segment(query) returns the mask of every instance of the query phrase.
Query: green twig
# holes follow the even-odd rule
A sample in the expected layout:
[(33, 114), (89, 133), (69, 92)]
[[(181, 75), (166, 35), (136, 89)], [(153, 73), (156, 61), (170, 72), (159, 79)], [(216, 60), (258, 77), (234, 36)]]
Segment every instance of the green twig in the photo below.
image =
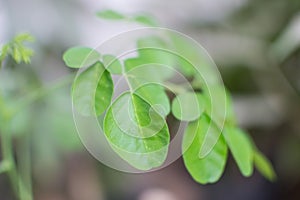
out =
[(18, 184), (19, 188), (19, 194), (22, 198), (24, 200), (33, 200), (32, 189), (31, 167), (31, 163), (30, 144), (30, 139), (29, 137), (26, 133), (24, 137), (20, 141), (19, 149), (18, 147), (17, 152), (18, 164), (19, 172), (19, 176), (20, 176)]

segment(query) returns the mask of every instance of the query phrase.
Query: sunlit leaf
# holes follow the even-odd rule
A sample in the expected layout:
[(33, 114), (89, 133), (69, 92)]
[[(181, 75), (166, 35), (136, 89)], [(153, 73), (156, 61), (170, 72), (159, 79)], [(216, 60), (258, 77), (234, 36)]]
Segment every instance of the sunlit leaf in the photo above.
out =
[(1, 48), (0, 53), (0, 62), (2, 63), (4, 59), (8, 56), (9, 45), (7, 43), (5, 46), (4, 44)]
[(275, 181), (277, 177), (275, 172), (271, 163), (261, 152), (257, 151), (255, 151), (254, 154), (254, 162), (255, 166), (260, 173), (266, 178), (271, 181)]
[(199, 155), (200, 148), (207, 131), (208, 131), (210, 126), (214, 126), (214, 130), (218, 131), (216, 125), (210, 120), (208, 116), (203, 115), (196, 121), (190, 122), (186, 130), (183, 141), (183, 157), (185, 165), (191, 176), (198, 182), (202, 184), (213, 183), (219, 180), (224, 170), (227, 158), (227, 147), (225, 141), (221, 135), (217, 142), (207, 156), (203, 158), (200, 158)]
[(233, 156), (242, 174), (247, 177), (253, 174), (253, 153), (252, 144), (245, 132), (237, 128), (233, 127), (226, 127), (226, 128), (223, 133), (230, 150), (231, 150)]
[(69, 49), (64, 53), (63, 58), (64, 61), (67, 66), (73, 68), (77, 68), (86, 67), (91, 65), (98, 61), (100, 58), (100, 54), (96, 51), (93, 49), (86, 47), (74, 47)]
[(112, 105), (108, 110), (104, 120), (104, 131), (107, 138), (113, 149), (126, 161), (134, 167), (138, 169), (145, 170), (160, 166), (166, 158), (170, 137), (167, 125), (164, 119), (145, 101), (137, 95), (129, 92), (126, 92), (116, 99)]
[(18, 43), (27, 42), (33, 42), (35, 40), (33, 36), (27, 33), (21, 33), (17, 35), (16, 35), (14, 39), (14, 41)]
[(33, 55), (33, 50), (25, 46), (27, 45), (23, 44), (26, 42), (33, 42), (34, 40), (33, 36), (27, 33), (22, 33), (17, 35), (10, 41), (10, 42), (6, 44), (1, 48), (0, 63), (1, 64), (6, 57), (10, 55), (16, 63), (20, 63), (23, 62), (28, 64), (31, 60), (31, 58)]
[(110, 104), (112, 98), (113, 90), (113, 82), (110, 74), (104, 67), (102, 63), (98, 62), (88, 68), (80, 74), (76, 78), (73, 85), (72, 98), (75, 109), (84, 116), (99, 115), (105, 111)]

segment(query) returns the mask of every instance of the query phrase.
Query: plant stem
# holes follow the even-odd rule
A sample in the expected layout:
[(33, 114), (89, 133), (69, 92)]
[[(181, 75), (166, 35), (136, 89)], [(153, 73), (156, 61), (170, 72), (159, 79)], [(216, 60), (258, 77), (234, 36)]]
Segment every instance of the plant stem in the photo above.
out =
[(12, 187), (16, 195), (17, 193), (18, 195), (18, 184), (17, 186), (18, 181), (18, 177), (15, 160), (13, 154), (13, 149), (12, 140), (11, 136), (7, 130), (7, 128), (6, 126), (1, 129), (2, 132), (1, 136), (1, 143), (3, 158), (3, 162), (8, 164), (9, 167), (7, 171)]
[[(12, 117), (20, 111), (27, 107), (32, 103), (37, 100), (51, 93), (51, 92), (68, 84), (74, 79), (74, 75), (72, 74), (56, 82), (49, 85), (50, 86), (40, 88), (20, 100), (21, 102), (14, 112), (9, 114), (9, 116), (4, 115), (3, 124), (4, 124), (1, 128), (1, 145), (3, 157), (0, 167), (0, 171), (7, 172), (9, 178), (14, 192), (20, 200), (32, 200), (32, 187), (31, 178), (30, 151), (29, 138), (25, 138), (21, 146), (19, 158), (20, 160), (20, 176), (18, 173), (13, 151), (12, 139), (11, 135), (8, 130), (8, 125), (10, 122)], [(5, 106), (1, 94), (0, 95), (0, 104), (1, 110), (5, 112)]]
[(17, 150), (17, 155), (19, 166), (19, 174), (20, 176), (18, 184), (19, 184), (19, 193), (23, 200), (33, 200), (32, 189), (31, 169), (31, 163), (30, 144), (30, 139), (28, 134), (24, 134), (26, 135), (20, 140), (19, 148)]

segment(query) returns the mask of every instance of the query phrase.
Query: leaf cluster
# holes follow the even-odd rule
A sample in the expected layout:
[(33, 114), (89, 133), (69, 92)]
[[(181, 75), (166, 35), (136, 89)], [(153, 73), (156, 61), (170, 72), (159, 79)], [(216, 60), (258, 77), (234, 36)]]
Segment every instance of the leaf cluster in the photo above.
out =
[(27, 33), (22, 33), (17, 35), (11, 40), (11, 41), (6, 44), (3, 45), (0, 52), (0, 61), (1, 65), (2, 63), (6, 57), (11, 56), (15, 62), (19, 64), (19, 63), (23, 62), (26, 63), (30, 63), (32, 57), (34, 52), (33, 51), (31, 48), (26, 47), (25, 42), (33, 42), (34, 40), (33, 36)]
[[(107, 140), (114, 151), (123, 159), (136, 168), (142, 170), (149, 170), (160, 166), (165, 162), (170, 142), (170, 135), (168, 126), (166, 122), (167, 117), (172, 114), (177, 119), (188, 123), (182, 142), (182, 150), (185, 166), (193, 178), (198, 182), (204, 184), (213, 183), (219, 180), (224, 171), (229, 151), (233, 156), (242, 174), (247, 177), (252, 175), (255, 166), (268, 180), (274, 181), (276, 176), (272, 166), (265, 156), (259, 151), (248, 134), (237, 126), (232, 106), (231, 94), (220, 84), (214, 87), (212, 97), (209, 90), (203, 85), (203, 80), (197, 74), (191, 63), (177, 55), (171, 54), (162, 50), (169, 46), (175, 47), (180, 52), (184, 52), (190, 60), (195, 60), (208, 68), (204, 70), (210, 78), (214, 78), (209, 69), (209, 63), (193, 49), (194, 47), (184, 41), (177, 38), (172, 38), (168, 41), (156, 36), (147, 36), (136, 41), (138, 56), (122, 60), (113, 55), (102, 55), (94, 49), (86, 47), (74, 47), (67, 50), (63, 56), (66, 65), (72, 68), (79, 68), (83, 69), (75, 79), (72, 90), (72, 98), (76, 111), (85, 116), (105, 116), (102, 126)], [(169, 84), (170, 88), (164, 87), (174, 75), (173, 71), (161, 66), (166, 65), (174, 67), (191, 80), (192, 87), (188, 88), (177, 84)], [(112, 101), (114, 83), (111, 75), (124, 76), (127, 82), (129, 89)], [(98, 17), (114, 20), (124, 20), (125, 16), (114, 11), (109, 10), (97, 13)], [(175, 99), (169, 99), (168, 91), (172, 87), (171, 91), (175, 93)], [(225, 110), (219, 108), (222, 100), (226, 102), (224, 106)], [(212, 98), (219, 99), (219, 103), (213, 102)], [(224, 122), (220, 120), (224, 115)]]

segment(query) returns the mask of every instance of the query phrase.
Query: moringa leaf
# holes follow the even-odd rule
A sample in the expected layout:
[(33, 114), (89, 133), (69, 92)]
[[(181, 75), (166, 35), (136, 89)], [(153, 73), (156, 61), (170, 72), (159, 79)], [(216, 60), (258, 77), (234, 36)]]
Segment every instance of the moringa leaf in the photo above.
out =
[(176, 60), (177, 56), (170, 52), (169, 44), (161, 38), (156, 36), (147, 36), (149, 37), (145, 37), (138, 39), (137, 44), (137, 45), (139, 56), (144, 62), (149, 63), (155, 63), (165, 65), (171, 67), (174, 65)]
[(134, 16), (133, 19), (135, 21), (138, 23), (149, 26), (153, 27), (158, 26), (158, 24), (156, 20), (150, 16), (146, 15), (136, 15), (138, 16)]
[(166, 158), (167, 154), (170, 137), (167, 125), (164, 119), (161, 115), (151, 108), (151, 105), (134, 93), (126, 92), (117, 98), (114, 103), (110, 106), (104, 119), (104, 132), (111, 146), (119, 155), (122, 158), (134, 167), (143, 170), (148, 170), (161, 165)]
[(127, 19), (125, 18), (127, 17), (122, 14), (116, 11), (112, 10), (102, 10), (104, 11), (100, 11), (96, 13), (96, 16), (100, 18), (114, 20), (118, 20)]
[(196, 181), (202, 184), (213, 183), (219, 180), (224, 170), (227, 158), (228, 150), (223, 136), (219, 137), (217, 142), (205, 158), (200, 158), (199, 155), (200, 148), (207, 131), (209, 130), (209, 126), (214, 126), (215, 131), (221, 131), (217, 130), (217, 126), (210, 120), (208, 116), (204, 114), (196, 121), (189, 123), (184, 136), (183, 141), (182, 147), (183, 151), (183, 157), (185, 165), (190, 174), (194, 179)]
[(34, 52), (32, 49), (27, 47), (24, 43), (27, 42), (32, 42), (34, 41), (34, 37), (27, 33), (23, 33), (16, 35), (10, 42), (2, 46), (0, 50), (0, 69), (2, 64), (2, 63), (6, 57), (10, 55), (16, 63), (21, 64), (19, 63), (23, 62), (27, 64), (30, 63), (31, 59), (32, 55), (33, 57)]
[(77, 68), (86, 67), (91, 65), (98, 61), (100, 58), (100, 54), (96, 51), (93, 49), (86, 47), (75, 47), (68, 49), (65, 53), (64, 52), (63, 59), (66, 65), (71, 68)]
[[(231, 112), (229, 111), (228, 113), (229, 107), (229, 101), (227, 100), (226, 91), (223, 85), (216, 85), (214, 86), (210, 86), (210, 89), (206, 88), (208, 87), (203, 86), (203, 91), (201, 95), (201, 99), (204, 104), (205, 110), (205, 112), (213, 122), (217, 125), (220, 130), (223, 130), (224, 124), (228, 124), (226, 123), (231, 121), (227, 120), (228, 117)], [(212, 131), (214, 132), (208, 132), (207, 135), (204, 140), (203, 145), (201, 148), (200, 157), (205, 157), (207, 154), (217, 142), (221, 133), (222, 132), (216, 132)]]
[(150, 137), (154, 135), (162, 129), (165, 125), (165, 119), (157, 112), (155, 110), (152, 105), (151, 105), (135, 93), (133, 94), (127, 92), (120, 96), (114, 104), (112, 108), (113, 118), (120, 129), (124, 132), (135, 137), (144, 138)]
[(245, 132), (240, 129), (233, 127), (227, 127), (225, 128), (223, 134), (227, 143), (240, 170), (243, 175), (247, 177), (251, 176), (253, 172), (253, 153), (252, 144)]
[(151, 105), (152, 105), (154, 110), (155, 110), (164, 117), (168, 115), (170, 111), (170, 104), (169, 99), (164, 89), (161, 85), (155, 84), (149, 84), (145, 85), (142, 85), (144, 86), (138, 88), (135, 92), (135, 94), (139, 95), (142, 98)]
[(105, 67), (110, 73), (115, 74), (122, 74), (122, 67), (123, 67), (121, 63), (115, 56), (111, 55), (103, 55), (103, 63), (105, 66)]
[[(129, 81), (133, 84), (138, 87), (142, 83), (147, 83), (151, 82), (160, 83), (164, 83), (162, 82), (169, 79), (172, 77), (173, 73), (172, 69), (168, 67), (161, 66), (159, 63), (155, 63), (149, 62), (140, 57), (136, 57), (138, 58), (130, 58), (124, 61), (126, 73), (128, 75)], [(134, 82), (138, 81), (138, 85), (137, 86)]]
[(275, 181), (277, 177), (275, 172), (271, 163), (262, 153), (257, 150), (254, 153), (254, 162), (255, 166), (260, 173), (266, 178), (271, 181)]
[(198, 119), (203, 112), (204, 110), (204, 103), (201, 97), (201, 93), (188, 92), (178, 94), (172, 103), (172, 112), (175, 117), (180, 120), (187, 121), (192, 121)]
[(106, 70), (101, 62), (98, 62), (88, 68), (77, 76), (73, 84), (72, 97), (73, 104), (78, 112), (85, 116), (99, 115), (107, 109), (111, 102), (113, 91), (113, 82), (110, 73)]

